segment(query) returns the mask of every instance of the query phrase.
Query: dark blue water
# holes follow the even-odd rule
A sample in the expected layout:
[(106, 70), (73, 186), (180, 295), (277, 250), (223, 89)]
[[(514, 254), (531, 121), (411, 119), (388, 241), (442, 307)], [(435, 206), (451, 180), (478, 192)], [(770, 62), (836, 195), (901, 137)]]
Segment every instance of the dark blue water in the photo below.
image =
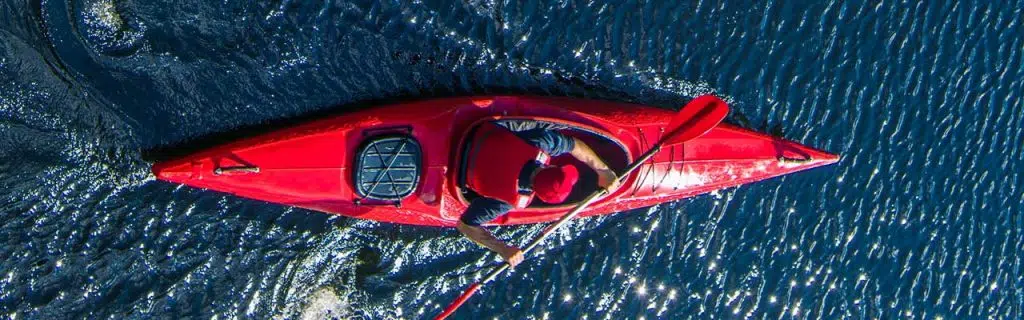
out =
[[(147, 150), (298, 117), (357, 109), (377, 102), (459, 95), (521, 93), (606, 99), (675, 108), (698, 94), (715, 93), (733, 104), (731, 123), (769, 132), (845, 156), (836, 165), (647, 209), (573, 222), (512, 274), (489, 285), (458, 312), (457, 318), (544, 319), (808, 318), (1019, 319), (1024, 308), (1022, 138), (1024, 134), (1024, 3), (1017, 1), (688, 1), (656, 3), (579, 1), (344, 2), (87, 0), (65, 2), (8, 0), (0, 3), (0, 318), (418, 318), (435, 314), (493, 260), (453, 230), (388, 225), (323, 215), (155, 181), (148, 173)], [(499, 237), (524, 240), (542, 226), (497, 229)]]

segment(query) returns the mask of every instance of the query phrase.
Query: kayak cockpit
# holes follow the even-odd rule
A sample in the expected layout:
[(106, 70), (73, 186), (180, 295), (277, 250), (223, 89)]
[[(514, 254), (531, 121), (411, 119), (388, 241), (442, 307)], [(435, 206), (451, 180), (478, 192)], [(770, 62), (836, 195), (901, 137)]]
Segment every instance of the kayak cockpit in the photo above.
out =
[[(494, 122), (513, 130), (522, 130), (524, 126), (543, 128), (557, 131), (567, 136), (581, 140), (593, 149), (595, 153), (600, 155), (610, 168), (619, 171), (625, 168), (631, 160), (626, 148), (609, 134), (598, 129), (574, 125), (566, 122), (541, 120), (528, 118), (524, 119), (505, 118)], [(567, 153), (551, 159), (551, 164), (561, 165), (570, 164), (576, 166), (580, 174), (579, 180), (565, 202), (556, 204), (548, 204), (535, 197), (526, 209), (549, 209), (573, 206), (583, 200), (597, 189), (597, 173), (586, 165)], [(458, 162), (457, 183), (460, 197), (466, 204), (481, 196), (466, 186), (467, 176), (467, 161), (475, 131), (479, 128), (480, 122), (470, 127), (461, 143)]]

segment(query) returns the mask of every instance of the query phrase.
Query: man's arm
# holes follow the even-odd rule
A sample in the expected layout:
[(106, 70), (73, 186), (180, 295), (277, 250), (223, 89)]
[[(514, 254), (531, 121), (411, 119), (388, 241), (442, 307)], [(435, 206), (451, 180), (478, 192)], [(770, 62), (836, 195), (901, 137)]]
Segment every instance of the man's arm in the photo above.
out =
[(499, 254), (514, 267), (523, 260), (523, 255), (520, 249), (513, 246), (509, 246), (504, 242), (494, 237), (489, 231), (482, 227), (469, 225), (461, 221), (455, 227), (465, 236), (478, 244), (487, 248)]
[(606, 163), (583, 141), (574, 137), (573, 136), (574, 146), (570, 153), (574, 157), (587, 165), (596, 171), (601, 171), (610, 170)]
[(513, 208), (510, 205), (499, 200), (484, 197), (480, 197), (473, 200), (458, 222), (456, 228), (469, 239), (499, 254), (513, 266), (522, 261), (523, 256), (520, 250), (514, 246), (510, 246), (495, 237), (486, 229), (480, 226), (480, 224), (490, 221), (497, 217), (506, 213)]
[(616, 180), (617, 178), (616, 174), (586, 143), (574, 137), (573, 136), (574, 146), (570, 153), (574, 157), (590, 167), (598, 174), (598, 185), (609, 190), (614, 190), (617, 186)]

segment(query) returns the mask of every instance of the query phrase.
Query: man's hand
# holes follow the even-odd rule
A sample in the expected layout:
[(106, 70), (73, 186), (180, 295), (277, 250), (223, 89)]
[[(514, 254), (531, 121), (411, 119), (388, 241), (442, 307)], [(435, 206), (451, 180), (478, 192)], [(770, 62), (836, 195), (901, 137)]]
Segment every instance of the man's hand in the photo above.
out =
[(596, 170), (598, 177), (597, 182), (598, 186), (602, 187), (610, 192), (618, 188), (619, 184), (617, 180), (617, 176), (614, 171), (609, 169), (603, 170)]
[(518, 247), (509, 246), (500, 252), (500, 254), (509, 265), (514, 268), (517, 265), (521, 263), (524, 259), (524, 254)]

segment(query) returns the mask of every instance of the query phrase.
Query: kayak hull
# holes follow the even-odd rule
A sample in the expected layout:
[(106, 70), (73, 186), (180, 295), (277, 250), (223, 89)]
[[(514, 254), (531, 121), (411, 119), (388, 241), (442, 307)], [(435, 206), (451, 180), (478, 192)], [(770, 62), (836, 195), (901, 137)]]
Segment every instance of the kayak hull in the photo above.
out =
[[(616, 143), (629, 161), (640, 155), (659, 139), (675, 112), (632, 104), (565, 98), (516, 96), (490, 96), (439, 99), (390, 105), (327, 118), (222, 145), (176, 159), (156, 163), (152, 170), (158, 179), (274, 203), (381, 222), (435, 226), (454, 226), (468, 204), (457, 179), (464, 139), (471, 128), (482, 121), (502, 119), (531, 119), (564, 124), (597, 133)], [(722, 123), (704, 135), (682, 144), (666, 148), (625, 180), (620, 188), (589, 206), (579, 216), (606, 214), (644, 207), (825, 165), (837, 162), (837, 156), (793, 142)], [(356, 151), (367, 138), (382, 134), (400, 134), (414, 137), (422, 150), (419, 182), (414, 191), (399, 202), (374, 202), (363, 199), (354, 188), (353, 174)], [(554, 221), (573, 207), (569, 204), (516, 210), (493, 221), (491, 225), (527, 224)]]

